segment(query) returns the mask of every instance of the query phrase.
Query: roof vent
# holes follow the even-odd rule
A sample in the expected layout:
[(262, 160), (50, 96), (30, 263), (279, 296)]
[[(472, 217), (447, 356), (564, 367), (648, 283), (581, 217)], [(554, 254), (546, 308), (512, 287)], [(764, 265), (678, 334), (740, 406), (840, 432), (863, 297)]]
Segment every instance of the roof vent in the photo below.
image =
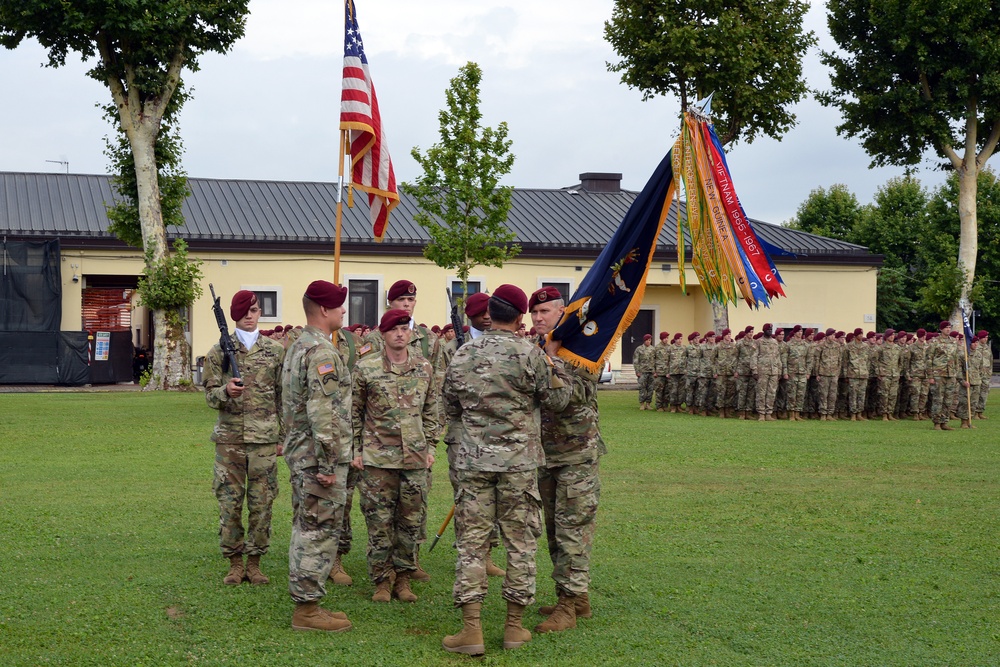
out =
[(587, 172), (579, 174), (580, 182), (580, 187), (584, 190), (590, 192), (595, 192), (616, 193), (621, 191), (621, 185), (622, 173)]

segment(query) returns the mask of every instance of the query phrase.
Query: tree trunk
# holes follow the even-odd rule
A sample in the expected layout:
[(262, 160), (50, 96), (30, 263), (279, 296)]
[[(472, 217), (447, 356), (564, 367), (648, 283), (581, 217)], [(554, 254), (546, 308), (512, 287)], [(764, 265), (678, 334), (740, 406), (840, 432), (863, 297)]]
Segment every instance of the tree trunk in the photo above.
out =
[(725, 329), (730, 328), (728, 313), (728, 305), (723, 303), (718, 303), (712, 302), (713, 320), (713, 329), (717, 335), (721, 335), (721, 332)]
[(975, 276), (978, 246), (977, 203), (978, 179), (979, 170), (973, 158), (971, 166), (967, 164), (958, 170), (959, 186), (958, 206), (960, 223), (958, 266), (965, 272), (960, 301), (953, 310), (951, 319), (954, 324), (961, 326), (961, 306), (970, 307), (969, 296)]

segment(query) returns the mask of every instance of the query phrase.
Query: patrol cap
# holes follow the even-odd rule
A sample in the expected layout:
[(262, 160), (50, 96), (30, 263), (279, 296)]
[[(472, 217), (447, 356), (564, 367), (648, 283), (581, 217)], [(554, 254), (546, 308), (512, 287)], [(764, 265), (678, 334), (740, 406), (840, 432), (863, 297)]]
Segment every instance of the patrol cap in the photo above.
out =
[(553, 286), (545, 286), (532, 293), (528, 303), (528, 309), (529, 311), (534, 308), (537, 304), (549, 301), (562, 299), (562, 296), (558, 289)]
[(343, 305), (347, 294), (348, 288), (322, 280), (318, 280), (311, 283), (308, 287), (304, 296), (319, 305), (328, 308), (337, 308)]
[(524, 292), (519, 287), (509, 284), (503, 284), (495, 290), (490, 298), (495, 299), (512, 307), (522, 314), (528, 313), (528, 299)]
[(231, 303), (230, 312), (231, 317), (234, 321), (238, 321), (244, 318), (253, 304), (257, 303), (257, 296), (253, 291), (247, 290), (240, 290), (233, 295)]
[(390, 288), (387, 295), (387, 300), (391, 302), (405, 295), (416, 296), (416, 286), (410, 281), (403, 279), (395, 282)]
[(478, 316), (486, 311), (488, 307), (489, 295), (482, 292), (478, 292), (468, 296), (465, 301), (464, 308), (465, 314), (470, 317)]
[(380, 332), (385, 333), (397, 326), (401, 324), (408, 324), (411, 318), (408, 312), (401, 309), (392, 309), (385, 312), (381, 319), (378, 327)]

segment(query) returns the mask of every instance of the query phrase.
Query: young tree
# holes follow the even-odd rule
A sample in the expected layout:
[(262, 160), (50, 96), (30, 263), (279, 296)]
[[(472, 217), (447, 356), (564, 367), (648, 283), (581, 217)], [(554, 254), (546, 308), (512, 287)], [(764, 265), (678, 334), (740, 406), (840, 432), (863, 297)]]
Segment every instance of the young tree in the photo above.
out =
[[(611, 20), (605, 23), (604, 35), (621, 60), (607, 65), (610, 71), (621, 73), (623, 83), (642, 91), (644, 101), (658, 95), (678, 95), (683, 114), (691, 104), (713, 93), (712, 108), (716, 131), (723, 146), (742, 139), (750, 144), (759, 134), (778, 139), (795, 124), (795, 116), (789, 109), (809, 92), (802, 74), (802, 56), (816, 42), (814, 34), (803, 30), (803, 18), (810, 4), (799, 0), (616, 0)], [(712, 304), (716, 332), (729, 326), (727, 304)]]
[[(168, 268), (177, 264), (169, 259), (161, 205), (155, 149), (164, 115), (181, 85), (182, 69), (197, 71), (199, 56), (207, 52), (225, 53), (244, 33), (249, 0), (169, 0), (125, 3), (112, 0), (89, 0), (71, 3), (58, 0), (0, 0), (0, 45), (14, 49), (26, 38), (35, 38), (48, 50), (48, 66), (61, 67), (71, 51), (86, 59), (97, 59), (88, 75), (108, 86), (120, 126), (126, 137), (134, 164), (136, 188), (135, 201), (145, 258), (147, 283), (157, 276), (170, 275)], [(155, 335), (153, 379), (146, 388), (178, 387), (182, 379), (190, 379), (189, 357), (178, 317), (170, 317), (162, 307), (153, 310)]]
[(502, 121), (496, 129), (481, 126), (480, 95), (481, 70), (476, 63), (470, 62), (461, 68), (446, 92), (447, 109), (439, 112), (440, 140), (423, 153), (416, 146), (410, 153), (424, 171), (414, 183), (403, 183), (403, 190), (416, 198), (420, 211), (414, 218), (429, 233), (431, 240), (423, 254), (440, 267), (455, 270), (466, 294), (469, 272), (477, 265), (500, 267), (520, 252), (520, 246), (514, 243), (517, 235), (505, 226), (510, 207), (513, 187), (499, 185), (500, 179), (510, 171), (515, 157), (509, 151), (512, 142), (507, 139), (507, 125)]
[(859, 137), (874, 165), (916, 165), (929, 149), (945, 159), (958, 176), (957, 204), (960, 224), (957, 272), (962, 278), (959, 297), (949, 310), (955, 322), (959, 301), (968, 303), (975, 275), (978, 248), (976, 196), (978, 176), (1000, 141), (1000, 74), (1000, 24), (993, 13), (995, 5), (977, 0), (955, 0), (949, 3), (907, 2), (885, 2), (881, 0), (831, 0), (827, 6), (830, 31), (840, 51), (822, 53), (823, 60), (832, 70), (832, 89), (819, 96), (822, 103), (839, 108), (845, 121), (837, 128), (840, 134)]

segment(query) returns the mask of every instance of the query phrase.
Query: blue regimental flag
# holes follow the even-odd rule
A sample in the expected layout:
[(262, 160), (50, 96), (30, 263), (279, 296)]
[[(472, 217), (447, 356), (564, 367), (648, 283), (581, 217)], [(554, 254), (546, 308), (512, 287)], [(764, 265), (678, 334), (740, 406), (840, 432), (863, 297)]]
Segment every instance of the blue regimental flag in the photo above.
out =
[(600, 372), (605, 358), (613, 349), (624, 330), (628, 328), (641, 307), (648, 271), (655, 251), (658, 238), (674, 196), (674, 183), (671, 153), (667, 153), (626, 214), (619, 227), (589, 271), (568, 304), (563, 319), (551, 334), (552, 338), (563, 342), (558, 356), (595, 373)]
[(962, 316), (964, 333), (967, 352), (971, 347), (971, 343), (973, 339), (973, 335), (968, 316), (963, 306), (960, 306)]

